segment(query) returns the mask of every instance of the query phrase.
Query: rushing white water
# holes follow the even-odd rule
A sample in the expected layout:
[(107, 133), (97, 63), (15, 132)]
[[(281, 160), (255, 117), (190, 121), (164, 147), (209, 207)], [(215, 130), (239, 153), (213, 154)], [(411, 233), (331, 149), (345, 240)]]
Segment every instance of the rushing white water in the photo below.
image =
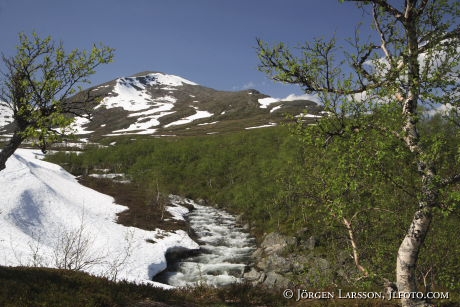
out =
[(187, 219), (191, 227), (197, 236), (197, 240), (200, 245), (200, 250), (198, 254), (181, 259), (168, 264), (168, 269), (154, 279), (163, 282), (173, 286), (195, 286), (201, 284), (205, 284), (217, 286), (223, 286), (242, 281), (242, 277), (246, 267), (251, 263), (251, 255), (255, 248), (255, 240), (241, 227), (237, 223), (234, 217), (225, 211), (193, 203), (195, 208), (187, 215)]

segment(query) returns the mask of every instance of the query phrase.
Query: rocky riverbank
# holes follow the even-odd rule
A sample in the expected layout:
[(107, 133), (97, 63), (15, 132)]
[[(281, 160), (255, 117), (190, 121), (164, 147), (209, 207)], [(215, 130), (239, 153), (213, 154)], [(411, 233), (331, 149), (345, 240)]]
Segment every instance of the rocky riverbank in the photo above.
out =
[(268, 287), (285, 288), (296, 286), (313, 286), (333, 284), (338, 279), (348, 279), (352, 275), (356, 273), (351, 256), (347, 251), (342, 251), (339, 255), (335, 255), (333, 261), (322, 252), (321, 244), (321, 240), (314, 235), (309, 233), (307, 229), (303, 229), (294, 236), (286, 236), (275, 232), (265, 235), (260, 245), (253, 254), (254, 261), (254, 265), (249, 271), (244, 274), (244, 279), (254, 285), (261, 284)]

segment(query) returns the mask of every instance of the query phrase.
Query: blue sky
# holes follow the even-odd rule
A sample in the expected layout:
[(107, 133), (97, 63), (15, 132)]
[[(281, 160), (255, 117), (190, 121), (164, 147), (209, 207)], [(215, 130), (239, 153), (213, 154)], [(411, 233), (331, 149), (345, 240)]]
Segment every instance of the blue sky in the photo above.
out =
[(257, 70), (256, 37), (272, 43), (283, 41), (293, 46), (316, 37), (329, 37), (335, 34), (339, 38), (352, 37), (356, 23), (362, 18), (362, 12), (350, 3), (341, 4), (336, 0), (132, 0), (76, 0), (72, 1), (56, 0), (0, 0), (0, 51), (7, 55), (13, 54), (18, 41), (18, 33), (35, 31), (42, 37), (50, 35), (57, 40), (62, 40), (67, 49), (75, 48), (88, 49), (95, 43), (101, 42), (116, 49), (114, 63), (99, 68), (92, 80), (94, 85), (120, 77), (148, 70), (160, 71), (181, 76), (199, 84), (221, 90), (237, 90), (254, 88), (266, 94), (279, 98), (302, 93), (300, 87), (277, 84), (268, 79), (266, 75)]

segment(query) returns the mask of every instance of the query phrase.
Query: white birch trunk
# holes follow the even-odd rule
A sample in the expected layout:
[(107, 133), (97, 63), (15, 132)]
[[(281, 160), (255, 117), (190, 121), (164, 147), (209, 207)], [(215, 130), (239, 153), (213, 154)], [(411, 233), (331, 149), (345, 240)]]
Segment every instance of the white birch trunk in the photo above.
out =
[(409, 229), (400, 246), (397, 255), (396, 274), (398, 291), (398, 295), (401, 299), (401, 303), (403, 307), (422, 306), (431, 306), (422, 301), (418, 301), (412, 293), (418, 292), (418, 288), (416, 282), (416, 266), (420, 250), (423, 244), (431, 223), (432, 215), (428, 210), (420, 209), (415, 214)]

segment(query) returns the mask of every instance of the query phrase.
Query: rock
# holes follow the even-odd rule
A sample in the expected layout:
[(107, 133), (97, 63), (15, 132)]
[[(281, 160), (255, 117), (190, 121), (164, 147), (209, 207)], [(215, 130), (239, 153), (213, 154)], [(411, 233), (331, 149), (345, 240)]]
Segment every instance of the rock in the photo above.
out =
[(286, 273), (291, 271), (292, 269), (292, 264), (289, 260), (288, 258), (282, 257), (276, 254), (272, 254), (263, 258), (256, 264), (257, 268), (267, 272), (272, 271), (274, 271), (280, 273)]
[(265, 286), (273, 288), (286, 288), (290, 286), (290, 280), (281, 275), (277, 273), (273, 272), (268, 272), (266, 278), (263, 283)]
[(268, 287), (285, 288), (289, 286), (295, 281), (295, 285), (315, 286), (332, 284), (334, 277), (346, 275), (345, 269), (349, 267), (346, 265), (348, 254), (345, 250), (338, 257), (338, 262), (333, 265), (327, 260), (316, 255), (315, 249), (318, 245), (318, 237), (309, 233), (306, 227), (296, 234), (296, 237), (285, 236), (275, 232), (266, 235), (258, 249), (253, 253), (254, 265), (252, 269), (244, 275), (245, 279), (253, 284), (261, 284)]
[(317, 257), (315, 257), (313, 262), (314, 266), (318, 268), (320, 270), (324, 271), (328, 270), (330, 266), (329, 262), (325, 259)]
[(325, 259), (317, 257), (313, 257), (310, 262), (309, 260), (308, 266), (308, 270), (305, 275), (305, 282), (310, 286), (317, 286), (323, 284), (327, 284), (331, 282), (333, 278), (333, 272), (330, 267), (330, 263)]
[(252, 258), (257, 260), (258, 259), (262, 258), (263, 254), (264, 254), (264, 250), (262, 248), (258, 248), (253, 252), (252, 257)]
[(305, 243), (305, 248), (310, 249), (308, 250), (313, 250), (317, 245), (317, 237), (313, 235), (308, 238), (308, 239)]
[(243, 277), (246, 281), (250, 282), (254, 285), (258, 284), (263, 282), (266, 276), (264, 272), (260, 272), (253, 268), (250, 268), (252, 269), (248, 272), (244, 273)]
[(313, 235), (311, 235), (308, 229), (309, 228), (303, 228), (296, 233), (297, 243), (301, 249), (305, 249), (312, 250), (317, 246), (319, 241), (317, 236)]
[(296, 237), (299, 241), (304, 240), (307, 238), (308, 238), (309, 233), (310, 233), (308, 228), (306, 227), (304, 228), (303, 228), (296, 232)]
[(208, 205), (207, 201), (201, 198), (200, 198), (195, 201), (195, 202), (199, 204), (200, 205)]
[(311, 257), (308, 257), (303, 255), (299, 255), (295, 257), (293, 257), (292, 262), (292, 272), (295, 273), (301, 273), (307, 270), (309, 261), (310, 261)]
[(263, 248), (264, 249), (266, 253), (270, 254), (271, 253), (278, 253), (288, 246), (296, 244), (296, 240), (297, 241), (295, 237), (284, 236), (278, 233), (274, 232), (267, 235), (261, 244), (261, 248)]

